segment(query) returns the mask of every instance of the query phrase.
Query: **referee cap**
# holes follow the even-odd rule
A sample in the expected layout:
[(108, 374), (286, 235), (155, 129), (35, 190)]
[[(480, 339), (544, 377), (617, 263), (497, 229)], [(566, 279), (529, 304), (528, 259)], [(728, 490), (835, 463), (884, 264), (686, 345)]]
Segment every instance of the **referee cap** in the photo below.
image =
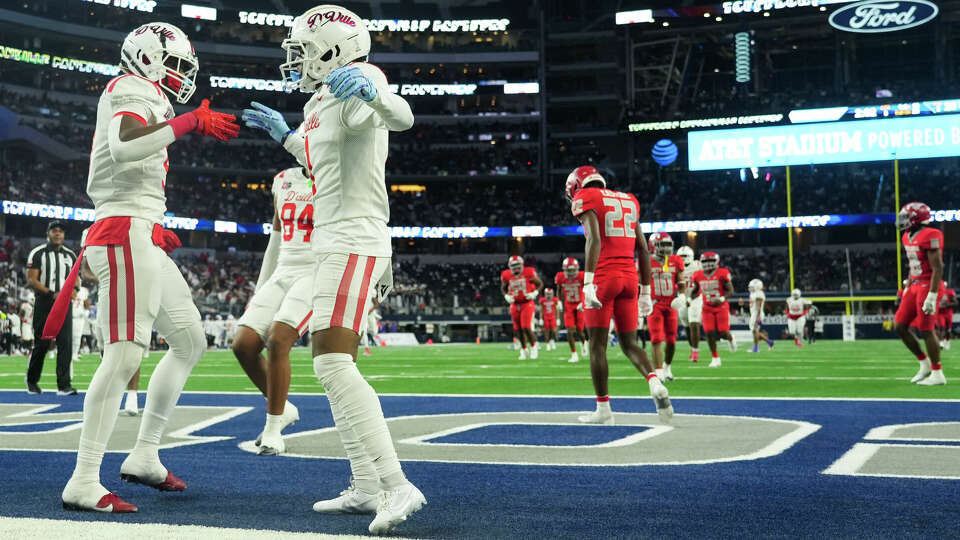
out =
[(56, 228), (58, 228), (64, 231), (65, 231), (65, 226), (63, 222), (58, 220), (54, 220), (54, 221), (49, 222), (47, 228), (47, 232), (48, 232)]

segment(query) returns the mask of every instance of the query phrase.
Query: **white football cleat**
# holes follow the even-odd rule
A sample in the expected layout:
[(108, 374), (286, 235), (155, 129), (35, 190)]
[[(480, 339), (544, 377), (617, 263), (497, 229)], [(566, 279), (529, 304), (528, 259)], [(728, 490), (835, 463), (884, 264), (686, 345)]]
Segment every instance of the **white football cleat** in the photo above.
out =
[(138, 416), (139, 412), (137, 409), (133, 408), (129, 408), (126, 407), (120, 410), (121, 415), (132, 417), (134, 416)]
[(737, 350), (737, 342), (735, 337), (731, 332), (731, 338), (732, 338), (728, 343), (729, 349), (731, 353), (735, 353)]
[(671, 366), (670, 364), (666, 364), (663, 369), (663, 380), (668, 382), (674, 381), (674, 377), (672, 373)]
[(260, 455), (281, 455), (285, 450), (285, 444), (280, 434), (271, 434), (263, 433), (257, 454)]
[(568, 363), (575, 363), (579, 362), (579, 357), (577, 353), (578, 352), (573, 352), (568, 360)]
[(711, 361), (708, 367), (713, 368), (717, 368), (721, 367), (722, 363), (720, 357), (716, 357), (711, 360)]
[(658, 378), (652, 378), (649, 382), (650, 391), (662, 424), (666, 425), (670, 425), (674, 412), (667, 388), (662, 383)]
[(539, 344), (537, 344), (530, 348), (530, 359), (538, 359), (539, 353)]
[(593, 424), (614, 425), (614, 420), (611, 410), (604, 411), (596, 410), (594, 412), (579, 416), (578, 421), (585, 424)]
[(940, 370), (932, 370), (929, 376), (917, 382), (918, 385), (925, 386), (946, 385), (947, 382), (941, 368)]
[(521, 349), (520, 354), (518, 359), (521, 360), (526, 360), (528, 359), (527, 350), (528, 349), (525, 348)]
[(929, 364), (922, 363), (918, 371), (915, 375), (910, 381), (912, 383), (918, 383), (926, 378), (932, 374), (932, 370)]
[(355, 487), (351, 478), (351, 483), (349, 487), (341, 492), (339, 496), (333, 499), (317, 501), (313, 506), (314, 512), (329, 514), (374, 514), (377, 512), (378, 496), (375, 494), (368, 494), (361, 491)]
[(389, 532), (411, 515), (423, 507), (427, 502), (423, 494), (410, 482), (393, 490), (380, 492), (375, 517), (368, 527), (369, 532), (375, 534), (384, 534)]
[[(283, 429), (293, 425), (300, 419), (298, 409), (291, 403), (287, 401), (284, 407), (284, 411), (282, 415), (283, 423), (280, 429), (281, 433)], [(262, 431), (255, 441), (255, 446), (260, 446), (264, 434)]]

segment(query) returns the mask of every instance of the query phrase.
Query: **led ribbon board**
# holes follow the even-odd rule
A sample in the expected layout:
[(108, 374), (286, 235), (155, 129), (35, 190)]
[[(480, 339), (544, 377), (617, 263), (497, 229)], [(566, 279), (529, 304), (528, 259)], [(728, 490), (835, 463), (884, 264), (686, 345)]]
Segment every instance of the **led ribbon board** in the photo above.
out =
[(890, 119), (702, 131), (688, 132), (688, 166), (691, 171), (715, 170), (757, 167), (840, 163), (945, 157), (960, 155), (960, 125), (951, 117), (928, 116)]

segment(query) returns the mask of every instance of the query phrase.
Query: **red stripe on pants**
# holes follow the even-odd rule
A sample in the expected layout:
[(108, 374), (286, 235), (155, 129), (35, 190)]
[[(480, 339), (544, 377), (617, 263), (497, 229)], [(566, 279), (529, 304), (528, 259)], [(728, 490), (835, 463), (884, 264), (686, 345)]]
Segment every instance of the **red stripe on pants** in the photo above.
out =
[(117, 297), (118, 277), (116, 257), (113, 246), (106, 246), (110, 280), (109, 307), (109, 321), (110, 343), (119, 342)]
[(297, 327), (297, 331), (300, 336), (302, 336), (304, 332), (302, 330), (312, 315), (312, 310), (311, 310)]
[(330, 327), (343, 327), (343, 320), (352, 279), (356, 267), (358, 256), (355, 254), (349, 254), (348, 261), (339, 286), (333, 312), (330, 323)]
[(359, 301), (356, 309), (353, 330), (359, 334), (360, 323), (363, 319), (365, 304), (368, 294), (372, 273), (374, 269), (376, 261), (376, 257), (366, 257), (366, 261), (360, 291)]
[(135, 337), (135, 292), (134, 269), (132, 258), (132, 251), (129, 243), (122, 245), (125, 267), (126, 302), (127, 340), (134, 341)]

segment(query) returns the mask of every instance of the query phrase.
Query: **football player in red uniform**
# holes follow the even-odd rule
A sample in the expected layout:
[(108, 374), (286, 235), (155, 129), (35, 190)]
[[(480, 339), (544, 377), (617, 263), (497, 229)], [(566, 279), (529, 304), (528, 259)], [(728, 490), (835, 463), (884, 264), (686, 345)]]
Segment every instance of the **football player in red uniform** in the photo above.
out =
[(580, 270), (579, 262), (575, 258), (569, 257), (563, 260), (562, 271), (557, 273), (555, 277), (555, 283), (563, 298), (564, 323), (567, 333), (572, 357), (567, 361), (574, 364), (580, 360), (575, 343), (579, 341), (581, 345), (580, 350), (581, 354), (588, 355), (586, 344), (582, 297), (582, 293), (584, 278), (584, 272)]
[(545, 288), (543, 297), (539, 299), (540, 305), (541, 317), (544, 334), (544, 339), (546, 342), (546, 350), (551, 351), (556, 349), (557, 320), (557, 313), (560, 308), (558, 298), (555, 297), (553, 288)]
[[(911, 202), (903, 206), (897, 216), (897, 228), (903, 231), (902, 242), (907, 255), (909, 267), (909, 286), (904, 292), (894, 320), (896, 330), (907, 347), (916, 357), (920, 364), (919, 371), (910, 381), (920, 385), (927, 386), (946, 384), (940, 361), (940, 347), (934, 330), (938, 305), (944, 289), (942, 285), (943, 265), (942, 258), (943, 234), (940, 230), (927, 226), (931, 218), (929, 207), (925, 203)], [(927, 353), (923, 352), (918, 341), (908, 330), (912, 324), (925, 342)]]
[(954, 309), (957, 305), (956, 290), (949, 288), (944, 280), (941, 287), (945, 291), (940, 301), (938, 313), (938, 325), (940, 332), (940, 347), (945, 350), (950, 350), (950, 341), (952, 329), (953, 315)]
[(538, 347), (533, 327), (536, 308), (534, 302), (543, 286), (533, 267), (525, 267), (522, 256), (514, 255), (508, 259), (508, 268), (501, 273), (502, 291), (505, 300), (510, 306), (510, 311), (515, 335), (520, 341), (522, 347), (519, 359), (536, 359), (538, 355)]
[(675, 350), (678, 327), (678, 312), (671, 305), (678, 293), (683, 294), (684, 286), (681, 276), (684, 269), (684, 263), (681, 257), (673, 254), (673, 241), (669, 234), (662, 232), (650, 234), (649, 241), (651, 255), (651, 282), (653, 305), (653, 312), (646, 318), (653, 350), (653, 361), (657, 374), (666, 381), (673, 381), (671, 366)]
[(731, 351), (735, 353), (736, 345), (730, 332), (730, 310), (727, 298), (734, 293), (731, 273), (727, 268), (719, 267), (719, 255), (713, 251), (703, 253), (700, 258), (702, 269), (692, 276), (693, 284), (693, 296), (703, 295), (702, 325), (707, 337), (712, 359), (709, 367), (721, 367), (721, 361), (717, 349), (718, 338), (724, 338), (730, 342)]
[(639, 204), (633, 195), (606, 189), (605, 180), (593, 166), (582, 166), (571, 172), (566, 183), (566, 194), (571, 203), (571, 211), (582, 223), (585, 237), (584, 312), (587, 331), (590, 338), (590, 368), (597, 399), (596, 411), (578, 418), (582, 423), (614, 424), (609, 401), (606, 349), (610, 319), (614, 319), (622, 351), (645, 377), (662, 423), (669, 423), (674, 413), (668, 392), (652, 368), (645, 352), (637, 344), (638, 315), (647, 317), (653, 309), (649, 283), (651, 278), (650, 259), (645, 240), (638, 223)]

